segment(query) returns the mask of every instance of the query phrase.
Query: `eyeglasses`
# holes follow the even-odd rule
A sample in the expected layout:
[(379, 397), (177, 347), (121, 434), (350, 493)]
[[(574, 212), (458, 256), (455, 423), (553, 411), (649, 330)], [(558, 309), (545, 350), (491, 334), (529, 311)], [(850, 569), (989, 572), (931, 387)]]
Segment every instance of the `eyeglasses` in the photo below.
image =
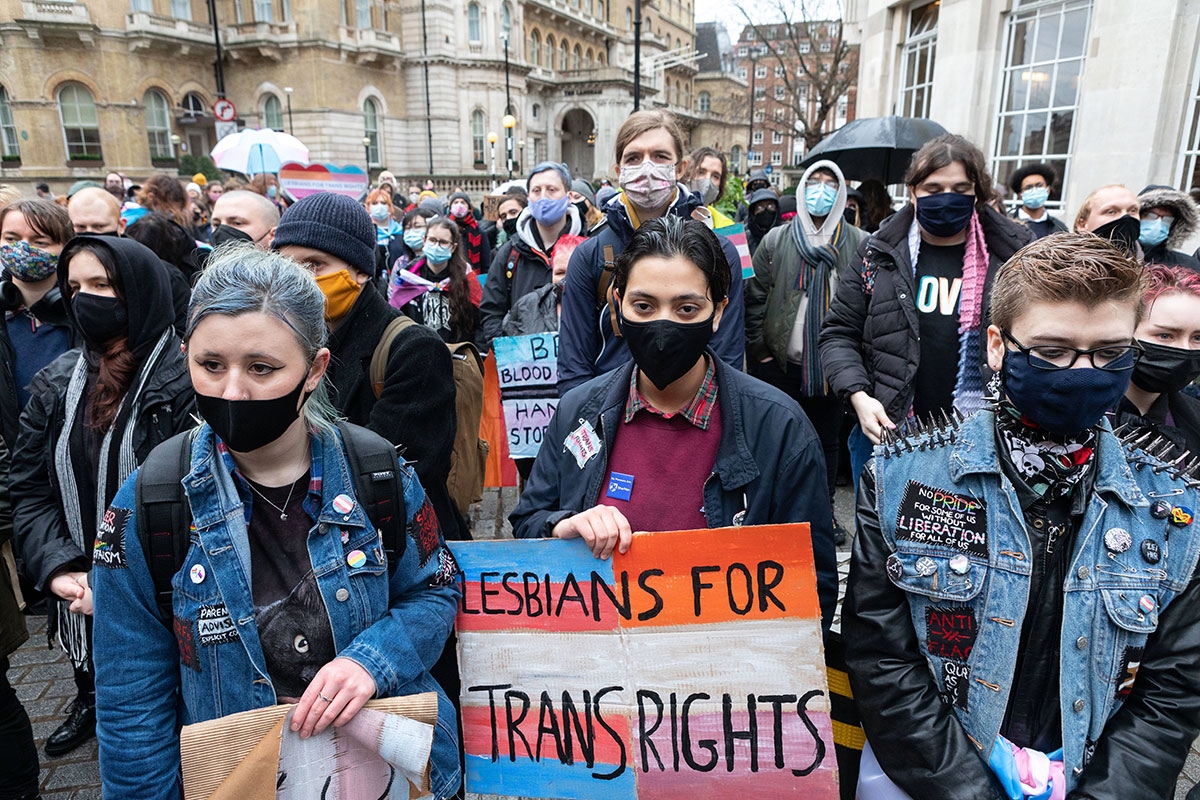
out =
[(1024, 346), (1007, 331), (1002, 331), (1002, 337), (1016, 347), (1018, 351), (1025, 355), (1030, 366), (1036, 369), (1050, 371), (1072, 368), (1080, 356), (1087, 357), (1096, 369), (1108, 371), (1121, 371), (1132, 368), (1142, 352), (1141, 348), (1134, 344), (1124, 345), (1107, 345), (1103, 347), (1086, 350), (1057, 345), (1037, 345), (1030, 347)]
[(1170, 215), (1151, 210), (1142, 211), (1141, 215), (1141, 219), (1147, 221), (1160, 220), (1169, 227), (1174, 221), (1174, 217)]
[(448, 240), (441, 240), (433, 238), (426, 236), (425, 241), (425, 245), (438, 245), (446, 247), (450, 247), (452, 245), (452, 241)]

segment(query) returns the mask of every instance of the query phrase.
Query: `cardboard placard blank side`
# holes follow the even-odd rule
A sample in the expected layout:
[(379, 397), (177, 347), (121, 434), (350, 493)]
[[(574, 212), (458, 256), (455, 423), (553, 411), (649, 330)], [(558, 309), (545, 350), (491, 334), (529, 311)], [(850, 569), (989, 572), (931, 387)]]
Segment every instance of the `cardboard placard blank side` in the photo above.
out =
[[(292, 705), (277, 705), (231, 715), (182, 727), (180, 744), (184, 797), (193, 800), (274, 800), (280, 741), (284, 719)], [(434, 726), (437, 720), (437, 696), (434, 692), (415, 695), (367, 701), (366, 707), (386, 713), (399, 714)]]

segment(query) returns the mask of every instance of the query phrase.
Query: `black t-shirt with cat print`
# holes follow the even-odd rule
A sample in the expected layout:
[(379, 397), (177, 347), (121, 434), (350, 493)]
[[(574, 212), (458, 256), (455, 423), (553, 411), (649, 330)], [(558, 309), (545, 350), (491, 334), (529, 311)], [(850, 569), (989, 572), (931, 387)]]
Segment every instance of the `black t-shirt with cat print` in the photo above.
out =
[[(259, 636), (268, 670), (278, 698), (299, 698), (318, 671), (335, 656), (331, 626), (326, 608), (315, 579), (307, 546), (308, 534), (313, 522), (302, 506), (310, 479), (307, 473), (294, 484), (281, 487), (267, 487), (253, 483), (252, 511), (248, 528), (251, 563), (251, 588)], [(282, 518), (279, 508), (284, 508), (286, 519)]]

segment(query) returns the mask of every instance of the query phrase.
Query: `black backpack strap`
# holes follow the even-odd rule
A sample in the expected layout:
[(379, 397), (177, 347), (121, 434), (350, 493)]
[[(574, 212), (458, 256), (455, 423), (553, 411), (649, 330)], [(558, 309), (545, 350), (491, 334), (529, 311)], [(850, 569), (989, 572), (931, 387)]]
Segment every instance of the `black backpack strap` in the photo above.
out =
[(184, 562), (190, 541), (190, 506), (181, 481), (190, 472), (192, 431), (186, 431), (170, 438), (153, 449), (139, 469), (135, 484), (135, 505), (138, 521), (137, 530), (153, 583), (155, 597), (161, 617), (168, 628), (173, 624), (172, 579)]
[(341, 432), (349, 465), (353, 475), (356, 498), (375, 527), (379, 530), (390, 568), (394, 570), (405, 552), (407, 515), (405, 507), (402, 478), (398, 466), (396, 448), (384, 438), (363, 427), (341, 422), (338, 426)]

